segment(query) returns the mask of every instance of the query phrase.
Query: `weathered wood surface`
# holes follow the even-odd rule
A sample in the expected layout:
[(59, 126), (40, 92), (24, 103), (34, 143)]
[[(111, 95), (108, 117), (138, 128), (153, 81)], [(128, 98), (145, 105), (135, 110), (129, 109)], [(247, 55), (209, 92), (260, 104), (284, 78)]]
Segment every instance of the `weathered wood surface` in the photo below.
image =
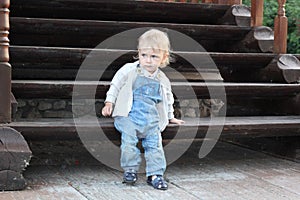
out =
[[(145, 174), (139, 174), (139, 179), (136, 186), (128, 186), (121, 183), (122, 177), (122, 172), (114, 170), (99, 163), (88, 154), (84, 153), (84, 148), (75, 148), (69, 149), (68, 155), (61, 156), (60, 151), (52, 152), (52, 158), (57, 157), (61, 157), (63, 161), (61, 165), (57, 166), (33, 166), (26, 171), (25, 175), (29, 182), (29, 186), (26, 190), (18, 192), (2, 192), (1, 197), (7, 200), (24, 199), (48, 199), (59, 200), (63, 197), (66, 199), (77, 199), (81, 200), (94, 199), (187, 199), (195, 200), (202, 199), (213, 199), (217, 200), (230, 199), (247, 199), (251, 200), (262, 199), (300, 199), (299, 186), (300, 176), (299, 163), (289, 161), (246, 149), (237, 146), (219, 142), (208, 156), (202, 159), (198, 159), (198, 153), (201, 142), (196, 142), (190, 148), (182, 157), (167, 168), (166, 175), (169, 185), (169, 190), (164, 192), (159, 192), (146, 184)], [(43, 152), (37, 152), (37, 157), (44, 159), (49, 161), (49, 157), (45, 158)], [(183, 144), (184, 141), (180, 141), (179, 146)], [(93, 164), (88, 164), (91, 159)], [(77, 160), (77, 165), (73, 162)]]
[(3, 191), (20, 190), (25, 189), (25, 188), (27, 185), (26, 181), (23, 176), (22, 173), (23, 172), (18, 172), (11, 170), (0, 170), (0, 190)]
[(12, 119), (14, 119), (15, 115), (17, 111), (18, 105), (18, 103), (14, 96), (12, 92), (11, 92), (10, 96), (11, 104), (11, 115)]
[[(169, 66), (184, 76), (187, 80), (196, 81), (224, 80), (226, 82), (278, 82), (289, 83), (298, 81), (300, 67), (298, 57), (290, 55), (279, 55), (268, 53), (261, 54), (257, 53), (225, 53), (203, 52), (196, 52), (174, 51), (172, 56), (175, 60)], [(97, 49), (74, 48), (37, 47), (19, 46), (14, 46), (10, 47), (11, 63), (13, 66), (13, 79), (75, 80), (78, 70), (82, 65), (87, 67), (83, 62), (88, 58), (88, 67), (91, 71), (96, 70), (106, 70), (100, 80), (111, 80), (116, 71), (126, 63), (136, 61), (133, 57), (137, 55), (137, 50)], [(176, 76), (169, 67), (164, 70), (171, 80), (180, 80), (180, 77)], [(197, 61), (198, 65), (196, 66), (191, 65), (186, 59)], [(114, 60), (116, 54), (121, 56)], [(85, 80), (90, 80), (90, 75)]]
[(222, 24), (234, 25), (241, 26), (250, 26), (251, 24), (251, 13), (250, 8), (244, 5), (233, 5), (225, 14), (223, 17), (219, 19), (219, 23)]
[(279, 57), (277, 63), (278, 68), (282, 71), (282, 74), (286, 82), (292, 83), (296, 82), (300, 83), (300, 63), (299, 59), (295, 56), (288, 54), (284, 54)]
[(2, 124), (0, 127), (0, 158), (1, 156), (0, 163), (0, 190), (17, 190), (22, 189), (26, 186), (26, 182), (23, 177), (22, 174), (23, 171), (29, 163), (31, 156), (31, 152), (29, 148), (27, 143), (24, 138), (20, 133), (15, 130), (11, 128), (5, 127)]
[(271, 138), (273, 137), (269, 137), (265, 138), (238, 138), (230, 140), (233, 144), (237, 144), (250, 149), (263, 152), (268, 154), (286, 159), (287, 159), (300, 163), (300, 141), (298, 137), (279, 137)]
[[(138, 55), (136, 50), (106, 49), (98, 49), (76, 48), (35, 47), (23, 46), (10, 46), (11, 61), (15, 68), (51, 68), (55, 67), (61, 69), (68, 68), (73, 69), (77, 69), (87, 57), (92, 60), (99, 61), (95, 63), (91, 63), (90, 68), (96, 69), (109, 62), (112, 55), (123, 55), (117, 59), (113, 61), (112, 65), (122, 65), (127, 62), (134, 61), (133, 56)], [(196, 66), (200, 69), (211, 69), (207, 60), (207, 57), (212, 59), (216, 66), (224, 67), (236, 70), (251, 68), (251, 69), (262, 68), (268, 65), (277, 54), (239, 53), (229, 53), (207, 52), (202, 52), (172, 51), (175, 60), (171, 67), (177, 68), (182, 71), (194, 71), (191, 66), (185, 59), (187, 58), (192, 60), (199, 59), (202, 66)], [(99, 56), (104, 57), (104, 60), (95, 60)]]
[(55, 19), (44, 19), (11, 17), (11, 32), (10, 37), (12, 45), (47, 46), (76, 47), (81, 47), (94, 48), (104, 40), (118, 33), (136, 28), (144, 28), (151, 27), (172, 29), (173, 30), (178, 31), (192, 38), (201, 44), (206, 49), (209, 51), (224, 48), (234, 41), (238, 41), (244, 38), (248, 34), (252, 27), (241, 27), (226, 25), (207, 25), (185, 24), (160, 23), (138, 22), (106, 21), (79, 20)]
[(249, 97), (245, 98), (233, 97), (227, 97), (226, 115), (229, 116), (271, 116), (300, 115), (300, 108), (299, 104), (300, 100), (300, 95), (293, 97), (284, 97), (280, 98), (268, 97), (263, 98)]
[[(14, 0), (11, 4), (11, 15), (21, 17), (55, 18), (91, 20), (104, 20), (117, 21), (121, 20), (126, 21), (137, 21), (182, 23), (205, 24), (216, 24), (218, 19), (223, 16), (230, 6), (226, 5), (204, 4), (183, 4), (179, 3), (136, 1), (117, 1), (103, 0), (99, 1), (91, 0), (80, 1), (76, 0), (53, 0), (49, 1), (45, 0), (29, 0), (25, 2), (21, 0)], [(186, 13), (183, 16), (182, 13)]]
[[(133, 56), (137, 56), (136, 46), (133, 50), (124, 49), (126, 50), (118, 49), (106, 49), (70, 48), (43, 47), (35, 46), (16, 46), (12, 45), (10, 48), (11, 62), (14, 66), (14, 68), (20, 68), (24, 69), (31, 68), (33, 69), (38, 68), (45, 69), (49, 68), (68, 69), (78, 69), (84, 60), (89, 56), (88, 59), (98, 61), (94, 63), (90, 63), (89, 68), (94, 69), (101, 67), (111, 61), (113, 66), (120, 66), (128, 62), (134, 61)], [(179, 71), (194, 71), (190, 64), (186, 60), (187, 58), (193, 60), (199, 58), (201, 66), (195, 66), (201, 69), (212, 69), (211, 65), (208, 61), (207, 57), (212, 59), (212, 60), (220, 70), (223, 68), (228, 68), (232, 70), (254, 69), (266, 67), (276, 56), (276, 54), (268, 53), (260, 54), (262, 53), (232, 53), (210, 52), (202, 52), (200, 49), (198, 52), (194, 51), (173, 51), (172, 53), (175, 61), (171, 63), (173, 67)], [(112, 62), (110, 59), (114, 54), (123, 55)], [(99, 56), (104, 57), (104, 60), (96, 60)]]
[[(221, 137), (224, 138), (251, 136), (256, 137), (264, 137), (300, 135), (300, 116), (275, 116), (271, 117), (265, 116), (257, 116), (255, 117), (228, 117), (224, 118), (216, 117), (211, 119), (207, 118), (194, 119), (192, 118), (185, 118), (186, 123), (180, 126), (173, 124), (169, 124), (163, 135), (163, 139), (172, 139), (176, 135), (177, 139), (186, 139), (191, 137), (190, 133), (198, 132), (196, 138), (204, 138), (207, 132), (208, 128), (221, 128), (222, 132)], [(97, 123), (92, 122), (88, 119), (84, 119), (76, 120), (76, 126), (73, 119), (53, 119), (43, 118), (45, 119), (26, 120), (17, 122), (13, 122), (10, 126), (21, 132), (27, 140), (51, 140), (65, 140), (78, 139), (76, 128), (80, 128), (80, 130), (85, 130), (87, 135), (99, 134), (97, 130), (101, 127), (103, 131), (110, 140), (119, 140), (119, 135), (113, 125), (112, 119), (104, 118), (100, 118)]]
[(228, 73), (228, 71), (223, 71), (222, 75), (226, 81), (250, 82), (262, 82), (285, 83), (300, 83), (300, 62), (296, 56), (289, 54), (283, 54), (274, 57), (273, 59), (266, 67), (255, 70), (250, 68), (242, 70), (233, 70)]
[(234, 45), (229, 46), (228, 49), (229, 51), (234, 52), (238, 51), (245, 52), (259, 52), (268, 53), (273, 52), (274, 40), (274, 34), (273, 30), (269, 27), (261, 26), (257, 26), (259, 27), (254, 27), (244, 38), (244, 39), (238, 42)]
[[(300, 93), (300, 84), (284, 84), (262, 83), (218, 83), (210, 82), (206, 83), (198, 82), (172, 82), (171, 84), (176, 97), (181, 99), (198, 98), (221, 98), (225, 96), (248, 97), (284, 97), (289, 96), (293, 97)], [(52, 99), (59, 98), (64, 99), (73, 97), (80, 98), (86, 98), (91, 97), (91, 94), (95, 94), (94, 98), (105, 98), (106, 93), (110, 85), (110, 82), (100, 81), (48, 81), (14, 80), (12, 82), (12, 90), (16, 98), (48, 98)], [(76, 86), (76, 90), (82, 92), (79, 94), (73, 92), (74, 83)], [(222, 94), (222, 90), (227, 93)], [(190, 91), (194, 89), (194, 93)]]
[(1, 62), (0, 65), (0, 109), (0, 123), (7, 123), (11, 121), (11, 106), (10, 95), (11, 87), (10, 83), (11, 79), (11, 67), (9, 63)]

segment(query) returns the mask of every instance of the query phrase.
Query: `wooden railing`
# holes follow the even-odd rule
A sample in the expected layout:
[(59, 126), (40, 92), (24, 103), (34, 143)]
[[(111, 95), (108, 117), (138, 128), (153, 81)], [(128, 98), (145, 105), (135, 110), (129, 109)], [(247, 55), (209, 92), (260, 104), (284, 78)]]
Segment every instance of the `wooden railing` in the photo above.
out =
[[(276, 53), (281, 54), (286, 53), (287, 47), (287, 38), (288, 24), (288, 20), (285, 14), (285, 6), (286, 0), (278, 0), (278, 10), (277, 15), (274, 21), (274, 53)], [(264, 1), (262, 0), (252, 0), (251, 3), (251, 25), (254, 26), (262, 26), (263, 24), (263, 9)]]
[(11, 67), (9, 63), (8, 64), (9, 58), (9, 41), (8, 37), (9, 31), (8, 33), (9, 27), (9, 9), (10, 1), (8, 0), (0, 0), (0, 123), (7, 123), (11, 121), (11, 102), (10, 98), (11, 94)]
[[(285, 14), (285, 6), (286, 0), (278, 0), (278, 10), (277, 15), (274, 21), (274, 53), (283, 54), (287, 52), (287, 36), (288, 24), (288, 20)], [(251, 25), (255, 27), (256, 26), (262, 26), (263, 24), (263, 16), (264, 4), (264, 0), (251, 0)], [(242, 0), (203, 0), (200, 2), (205, 3), (224, 4), (231, 5), (238, 4), (242, 4)], [(199, 0), (149, 0), (152, 1), (157, 1), (178, 2), (195, 3), (199, 3)]]

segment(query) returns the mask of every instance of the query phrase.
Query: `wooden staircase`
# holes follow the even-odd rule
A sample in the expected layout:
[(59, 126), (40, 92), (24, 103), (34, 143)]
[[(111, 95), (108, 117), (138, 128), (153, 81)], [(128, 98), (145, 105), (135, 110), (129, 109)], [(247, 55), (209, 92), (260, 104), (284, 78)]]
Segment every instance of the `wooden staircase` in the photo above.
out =
[[(197, 129), (197, 138), (204, 138), (209, 127), (222, 127), (221, 138), (255, 137), (300, 136), (300, 72), (299, 55), (280, 55), (272, 53), (273, 33), (269, 27), (250, 27), (250, 9), (241, 5), (225, 5), (135, 1), (55, 0), (50, 1), (46, 0), (13, 0), (10, 6), (10, 63), (12, 67), (12, 91), (18, 102), (21, 110), (25, 100), (31, 101), (33, 107), (38, 107), (41, 102), (56, 100), (70, 101), (76, 95), (83, 99), (88, 98), (83, 94), (73, 94), (74, 83), (88, 93), (91, 88), (96, 88), (96, 99), (104, 99), (111, 79), (118, 68), (127, 62), (134, 61), (133, 57), (136, 53), (135, 49), (112, 49), (108, 48), (95, 50), (102, 55), (107, 55), (107, 60), (96, 64), (91, 70), (106, 70), (99, 82), (90, 77), (74, 82), (78, 71), (84, 61), (99, 43), (110, 37), (123, 31), (146, 27), (154, 27), (178, 31), (197, 41), (208, 52), (177, 50), (173, 53), (177, 61), (169, 66), (184, 76), (178, 77), (171, 69), (166, 69), (166, 73), (170, 77), (174, 90), (179, 91), (176, 96), (180, 105), (179, 99), (191, 99), (189, 88), (193, 88), (198, 99), (211, 99), (211, 94), (208, 88), (212, 89), (225, 88), (226, 94), (226, 105), (221, 109), (226, 109), (226, 116), (225, 121), (211, 125), (209, 117), (200, 118), (185, 118), (186, 122), (182, 127), (183, 134), (180, 139), (189, 138), (189, 131)], [(74, 121), (70, 115), (63, 117), (44, 117), (40, 115), (28, 118), (17, 114), (13, 122), (7, 125), (22, 133), (28, 142), (39, 140), (79, 140)], [(99, 117), (99, 123), (111, 140), (120, 138), (113, 126), (111, 119)], [(188, 62), (184, 58), (200, 59), (209, 56), (214, 62), (217, 68), (213, 69), (204, 63), (201, 67), (201, 74)], [(163, 135), (164, 139), (172, 139), (178, 130), (179, 126), (170, 124)], [(92, 131), (99, 127), (84, 120), (82, 126)], [(109, 66), (105, 65), (113, 54), (122, 55)], [(66, 103), (65, 109), (72, 106), (72, 103)], [(213, 95), (218, 98), (218, 93)]]

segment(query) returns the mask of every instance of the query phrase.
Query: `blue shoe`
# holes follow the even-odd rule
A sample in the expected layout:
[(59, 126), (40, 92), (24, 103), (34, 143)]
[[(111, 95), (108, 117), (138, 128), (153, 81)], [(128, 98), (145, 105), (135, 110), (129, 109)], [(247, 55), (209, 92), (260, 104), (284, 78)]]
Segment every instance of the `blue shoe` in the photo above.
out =
[(136, 183), (137, 179), (138, 179), (137, 174), (134, 170), (132, 170), (124, 172), (123, 179), (123, 183), (130, 184), (130, 185), (134, 185)]
[(147, 183), (152, 186), (156, 189), (161, 190), (167, 190), (168, 188), (168, 186), (166, 182), (162, 176), (160, 175), (152, 175), (154, 176), (149, 176), (147, 179)]

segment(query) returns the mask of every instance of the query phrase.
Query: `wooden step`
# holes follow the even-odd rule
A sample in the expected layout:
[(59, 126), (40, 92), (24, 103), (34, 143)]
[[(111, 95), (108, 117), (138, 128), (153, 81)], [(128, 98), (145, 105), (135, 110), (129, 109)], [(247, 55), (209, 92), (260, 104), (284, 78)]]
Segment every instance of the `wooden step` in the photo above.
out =
[[(103, 21), (79, 20), (55, 19), (29, 18), (24, 18), (12, 17), (10, 20), (11, 26), (10, 35), (11, 45), (49, 46), (70, 47), (78, 47), (93, 48), (100, 44), (104, 40), (114, 35), (125, 31), (140, 28), (144, 29), (133, 32), (136, 35), (128, 34), (128, 38), (123, 38), (122, 42), (126, 45), (126, 40), (136, 41), (137, 37), (147, 30), (143, 28), (153, 27), (173, 30), (178, 31), (194, 39), (208, 51), (226, 51), (230, 45), (241, 40), (251, 31), (252, 27), (240, 27), (229, 25), (205, 25), (183, 24), (161, 23), (137, 22)], [(136, 43), (131, 43), (132, 47), (136, 49)], [(135, 40), (131, 40), (133, 36)]]
[[(278, 116), (274, 117), (270, 116), (256, 116), (254, 117), (235, 117), (217, 118), (219, 117), (211, 118), (202, 118), (198, 119), (194, 118), (185, 118), (185, 124), (181, 125), (181, 126), (174, 124), (169, 124), (163, 134), (163, 139), (172, 139), (177, 133), (180, 126), (180, 132), (180, 134), (175, 137), (178, 139), (191, 139), (190, 133), (197, 131), (197, 138), (204, 138), (207, 132), (208, 128), (221, 128), (222, 131), (221, 138), (225, 138), (250, 137), (264, 137), (300, 135), (300, 116)], [(111, 118), (100, 118), (97, 124), (88, 119), (84, 119), (76, 120), (76, 125), (75, 127), (74, 119), (47, 119), (36, 119), (36, 121), (26, 121), (12, 122), (9, 126), (21, 132), (27, 141), (34, 140), (62, 140), (79, 139), (76, 129), (76, 126), (86, 130), (86, 133), (96, 133), (100, 126), (108, 138), (112, 140), (119, 140), (120, 136), (115, 129)]]
[[(300, 93), (300, 84), (284, 84), (262, 83), (219, 83), (207, 82), (209, 83), (201, 82), (172, 82), (172, 88), (177, 98), (186, 99), (195, 98), (223, 98), (225, 94), (222, 93), (225, 88), (226, 96), (237, 97), (241, 98), (248, 97), (288, 97), (286, 96), (294, 97)], [(94, 91), (96, 91), (96, 98), (100, 99), (105, 98), (106, 92), (110, 86), (110, 82), (100, 81), (45, 81), (23, 80), (12, 80), (12, 91), (16, 98), (38, 98), (61, 99), (68, 99), (72, 98), (72, 95), (77, 98), (89, 98)], [(73, 86), (76, 85), (77, 91), (83, 92), (80, 94), (73, 94)], [(195, 96), (191, 90), (192, 88), (195, 92)]]
[[(163, 69), (172, 81), (178, 81), (184, 78), (189, 81), (208, 81), (243, 82), (271, 82), (275, 83), (296, 82), (300, 73), (300, 65), (296, 62), (300, 55), (296, 57), (289, 55), (285, 55), (277, 56), (276, 54), (264, 53), (226, 53), (204, 52), (192, 52), (174, 51), (172, 56), (174, 60), (169, 67)], [(92, 74), (94, 70), (106, 70), (100, 80), (109, 81), (120, 67), (126, 63), (136, 61), (133, 57), (137, 55), (137, 50), (101, 49), (73, 48), (42, 47), (30, 46), (10, 46), (10, 62), (13, 67), (13, 71), (12, 75), (13, 79), (66, 80), (74, 80), (80, 67), (85, 59), (96, 60), (89, 65)], [(283, 76), (284, 72), (278, 65), (284, 65), (284, 71), (289, 70), (294, 77), (287, 80)], [(200, 64), (196, 66), (197, 70), (187, 60), (195, 60)], [(184, 77), (178, 77), (172, 70), (174, 69)], [(88, 75), (85, 80), (92, 80)], [(121, 55), (115, 60), (115, 55)]]
[(93, 20), (125, 21), (156, 22), (181, 23), (208, 24), (216, 24), (221, 17), (222, 17), (231, 6), (226, 5), (206, 4), (193, 4), (161, 2), (137, 1), (117, 1), (103, 0), (99, 1), (91, 0), (84, 0), (86, 1), (76, 0), (28, 0), (25, 2), (22, 0), (13, 0), (10, 6), (11, 12), (10, 16), (17, 17), (54, 18), (74, 19)]

